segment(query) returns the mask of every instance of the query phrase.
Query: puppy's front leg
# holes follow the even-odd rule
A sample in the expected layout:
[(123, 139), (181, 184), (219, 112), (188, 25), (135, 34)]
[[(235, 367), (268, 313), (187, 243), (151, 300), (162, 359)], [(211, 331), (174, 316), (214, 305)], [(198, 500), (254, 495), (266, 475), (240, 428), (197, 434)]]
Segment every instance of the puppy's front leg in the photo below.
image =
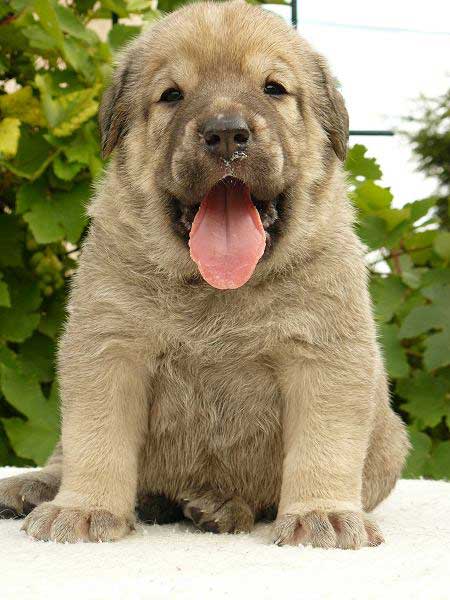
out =
[(361, 504), (362, 473), (371, 430), (374, 395), (373, 385), (375, 359), (371, 348), (341, 345), (337, 348), (310, 358), (292, 358), (280, 368), (279, 377), (284, 403), (283, 429), (284, 457), (281, 494), (277, 520), (275, 526), (277, 543), (306, 544), (321, 547), (357, 548), (366, 545), (376, 545), (382, 542), (382, 537), (374, 523), (363, 513)]
[(138, 456), (147, 425), (146, 379), (144, 367), (139, 363), (140, 357), (127, 357), (126, 350), (114, 348), (102, 339), (102, 349), (94, 347), (91, 341), (83, 338), (72, 330), (63, 342), (60, 359), (60, 381), (63, 409), (62, 431), (63, 469), (61, 489), (53, 501), (44, 503), (35, 508), (24, 521), (23, 528), (33, 538), (63, 542), (116, 540), (124, 536), (133, 525), (138, 471)]

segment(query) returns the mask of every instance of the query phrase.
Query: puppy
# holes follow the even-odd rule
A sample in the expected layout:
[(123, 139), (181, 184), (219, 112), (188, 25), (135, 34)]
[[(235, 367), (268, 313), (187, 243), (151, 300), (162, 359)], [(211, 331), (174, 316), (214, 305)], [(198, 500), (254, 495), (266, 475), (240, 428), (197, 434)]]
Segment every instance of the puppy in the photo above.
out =
[(43, 470), (0, 482), (0, 502), (8, 515), (28, 514), (22, 528), (33, 538), (62, 542), (118, 540), (132, 529), (137, 502), (141, 514), (161, 522), (183, 514), (202, 530), (216, 532), (249, 531), (262, 516), (275, 513), (274, 538), (277, 543), (349, 548), (380, 544), (383, 536), (367, 513), (388, 495), (400, 474), (409, 445), (404, 426), (392, 410), (368, 293), (363, 249), (353, 230), (353, 214), (347, 195), (343, 169), (348, 133), (347, 112), (324, 60), (278, 16), (240, 1), (189, 5), (160, 20), (126, 49), (105, 96), (100, 115), (103, 153), (114, 154), (90, 207), (91, 224), (72, 289), (67, 326), (61, 340), (58, 365), (62, 404), (62, 439), (55, 454)]

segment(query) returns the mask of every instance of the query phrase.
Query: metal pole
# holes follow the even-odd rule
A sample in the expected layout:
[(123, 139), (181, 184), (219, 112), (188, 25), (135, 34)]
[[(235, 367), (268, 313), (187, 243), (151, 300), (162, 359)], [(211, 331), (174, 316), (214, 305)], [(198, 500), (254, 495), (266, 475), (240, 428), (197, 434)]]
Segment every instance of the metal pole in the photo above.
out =
[[(390, 130), (350, 130), (349, 135), (352, 136), (395, 136), (394, 132)], [(297, 29), (298, 21), (298, 0), (291, 0), (291, 22), (293, 27)]]
[(393, 131), (389, 130), (350, 130), (349, 134), (355, 136), (389, 136), (394, 136), (395, 134)]
[(298, 24), (297, 17), (297, 0), (291, 0), (291, 18), (292, 26), (295, 28), (297, 28), (297, 22)]

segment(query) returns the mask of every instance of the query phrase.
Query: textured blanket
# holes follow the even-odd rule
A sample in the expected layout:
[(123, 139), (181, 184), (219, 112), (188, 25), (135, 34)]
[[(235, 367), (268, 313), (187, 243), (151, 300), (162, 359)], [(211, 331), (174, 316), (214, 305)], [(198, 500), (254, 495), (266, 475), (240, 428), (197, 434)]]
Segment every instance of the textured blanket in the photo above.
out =
[[(252, 534), (224, 535), (198, 532), (186, 522), (164, 526), (138, 526), (136, 532), (117, 543), (61, 545), (30, 540), (20, 529), (20, 521), (0, 520), (0, 596), (1, 600), (54, 599), (75, 598), (85, 600), (187, 599), (220, 598), (255, 600), (276, 599), (334, 600), (407, 599), (448, 600), (450, 596), (450, 483), (420, 480), (402, 480), (393, 493), (374, 513), (387, 541), (379, 547), (355, 551), (314, 549), (309, 547), (278, 547), (271, 544), (270, 525), (258, 525)], [(0, 478), (16, 473), (18, 469), (0, 467)]]

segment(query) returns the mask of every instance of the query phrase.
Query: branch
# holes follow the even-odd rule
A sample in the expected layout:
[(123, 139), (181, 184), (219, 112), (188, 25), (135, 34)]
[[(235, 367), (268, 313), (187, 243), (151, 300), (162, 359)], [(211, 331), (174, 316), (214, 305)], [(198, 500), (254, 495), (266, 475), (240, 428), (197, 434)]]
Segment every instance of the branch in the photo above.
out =
[(372, 262), (367, 265), (369, 268), (381, 262), (389, 260), (393, 260), (394, 264), (398, 261), (398, 257), (404, 254), (411, 254), (411, 253), (429, 249), (433, 249), (431, 245), (426, 246), (412, 249), (408, 250), (394, 250), (389, 254), (378, 259)]
[(393, 264), (393, 268), (394, 272), (398, 275), (401, 275), (402, 271), (402, 270), (399, 258), (404, 252), (402, 254), (401, 250), (393, 250), (391, 253), (391, 257)]

